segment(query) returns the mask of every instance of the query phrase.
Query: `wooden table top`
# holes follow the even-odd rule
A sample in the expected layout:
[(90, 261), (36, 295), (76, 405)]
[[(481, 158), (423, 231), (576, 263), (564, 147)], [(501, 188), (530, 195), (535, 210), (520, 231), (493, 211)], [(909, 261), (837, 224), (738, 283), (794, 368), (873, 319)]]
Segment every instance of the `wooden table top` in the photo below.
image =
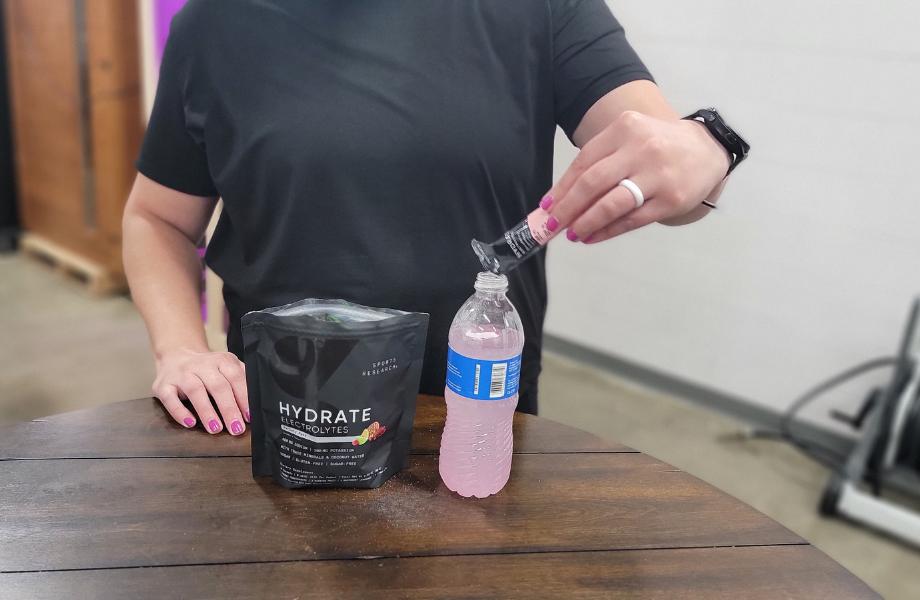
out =
[(438, 476), (437, 453), (445, 412), (442, 398), (419, 396), (410, 466), (376, 490), (335, 489), (285, 490), (268, 480), (251, 478), (248, 438), (184, 430), (170, 421), (154, 399), (134, 400), (0, 428), (0, 598), (79, 598), (369, 598), (384, 592), (386, 598), (562, 598), (699, 596), (709, 598), (874, 598), (878, 595), (838, 564), (778, 523), (698, 479), (642, 453), (548, 420), (521, 414), (515, 416), (514, 460), (510, 482), (500, 494), (483, 500), (461, 498), (445, 489)]

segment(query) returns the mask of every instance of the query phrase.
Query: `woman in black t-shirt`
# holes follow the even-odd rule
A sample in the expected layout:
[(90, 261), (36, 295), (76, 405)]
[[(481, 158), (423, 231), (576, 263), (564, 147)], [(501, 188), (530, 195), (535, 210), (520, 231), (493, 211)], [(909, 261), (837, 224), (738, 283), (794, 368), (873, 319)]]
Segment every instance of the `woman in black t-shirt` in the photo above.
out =
[[(158, 369), (152, 390), (179, 424), (241, 434), (249, 417), (238, 321), (245, 312), (308, 297), (337, 297), (364, 304), (428, 312), (431, 317), (421, 392), (443, 391), (447, 331), (452, 317), (469, 293), (478, 264), (468, 245), (471, 238), (494, 239), (539, 204), (553, 214), (548, 223), (576, 243), (595, 244), (653, 222), (679, 225), (701, 218), (718, 195), (730, 157), (701, 124), (677, 118), (602, 0), (504, 0), (495, 3), (448, 0), (374, 2), (277, 0), (243, 1), (193, 0), (175, 17), (163, 59), (156, 98), (124, 218), (124, 258), (132, 293), (149, 329)], [(510, 274), (510, 297), (520, 312), (526, 334), (518, 408), (534, 413), (546, 292), (544, 256), (542, 252)], [(207, 263), (222, 279), (230, 317), (229, 354), (209, 351), (198, 310), (199, 265), (195, 248), (220, 197), (224, 207), (207, 252)], [(558, 125), (582, 151), (558, 183), (552, 184), (553, 138)]]

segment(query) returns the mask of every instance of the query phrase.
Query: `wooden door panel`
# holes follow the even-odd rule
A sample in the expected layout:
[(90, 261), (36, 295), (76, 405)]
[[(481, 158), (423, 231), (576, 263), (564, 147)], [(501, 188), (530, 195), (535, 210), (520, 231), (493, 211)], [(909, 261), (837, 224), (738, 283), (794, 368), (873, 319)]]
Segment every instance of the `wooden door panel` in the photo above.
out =
[(14, 150), (22, 208), (23, 225), (28, 230), (57, 237), (64, 228), (59, 225), (63, 222), (74, 224), (81, 216), (81, 195), (83, 186), (80, 117), (76, 63), (74, 59), (75, 36), (73, 3), (56, 0), (8, 0), (6, 4), (14, 139)]
[[(15, 157), (24, 229), (46, 238), (93, 261), (114, 273), (121, 273), (121, 215), (135, 172), (133, 167), (143, 130), (140, 102), (138, 40), (136, 2), (118, 0), (6, 0)], [(84, 43), (81, 47), (78, 29), (82, 26)], [(84, 65), (79, 64), (82, 46)]]

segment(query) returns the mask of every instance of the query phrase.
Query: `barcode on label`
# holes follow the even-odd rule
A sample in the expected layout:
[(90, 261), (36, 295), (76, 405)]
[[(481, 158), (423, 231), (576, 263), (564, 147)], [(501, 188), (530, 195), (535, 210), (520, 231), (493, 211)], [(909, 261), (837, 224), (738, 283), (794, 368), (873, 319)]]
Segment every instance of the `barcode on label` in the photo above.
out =
[(508, 363), (496, 363), (492, 365), (491, 374), (491, 380), (489, 398), (503, 397), (505, 390), (506, 375)]
[(480, 379), (481, 365), (476, 363), (475, 367), (474, 382), (473, 391), (474, 395), (478, 394), (479, 392)]

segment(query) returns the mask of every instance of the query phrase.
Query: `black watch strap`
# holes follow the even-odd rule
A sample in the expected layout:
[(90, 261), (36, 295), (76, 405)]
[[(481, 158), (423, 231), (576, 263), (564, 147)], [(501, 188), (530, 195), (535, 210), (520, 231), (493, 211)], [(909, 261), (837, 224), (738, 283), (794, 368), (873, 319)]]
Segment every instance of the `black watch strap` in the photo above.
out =
[(726, 149), (730, 158), (730, 164), (726, 176), (732, 172), (747, 156), (750, 150), (750, 145), (728, 125), (714, 108), (701, 109), (683, 119), (701, 122), (715, 139)]

